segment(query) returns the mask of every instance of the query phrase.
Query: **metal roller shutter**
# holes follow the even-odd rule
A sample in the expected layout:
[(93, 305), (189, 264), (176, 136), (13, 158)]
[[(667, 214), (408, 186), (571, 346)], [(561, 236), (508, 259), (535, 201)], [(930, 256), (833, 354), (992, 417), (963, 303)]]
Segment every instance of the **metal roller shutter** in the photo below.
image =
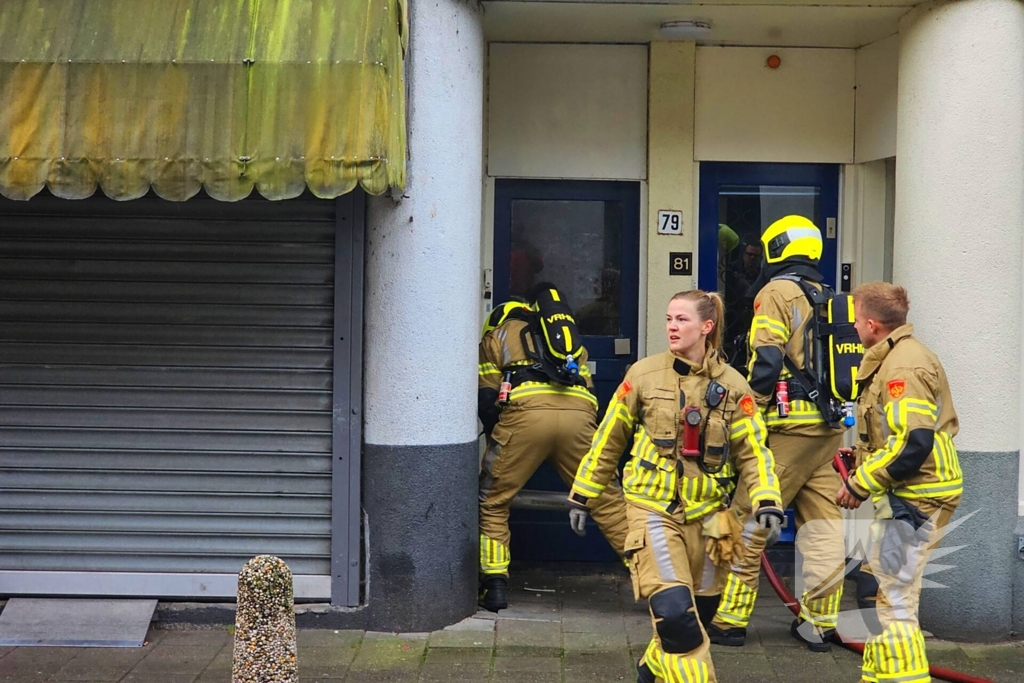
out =
[(29, 575), (46, 592), (94, 593), (232, 595), (233, 577), (248, 558), (265, 552), (285, 558), (296, 576), (299, 597), (331, 597), (332, 391), (336, 202), (304, 199), (273, 203), (256, 198), (228, 205), (202, 197), (179, 204), (150, 197), (122, 204), (100, 197), (74, 202), (44, 196), (25, 203), (0, 201), (0, 581), (15, 587)]

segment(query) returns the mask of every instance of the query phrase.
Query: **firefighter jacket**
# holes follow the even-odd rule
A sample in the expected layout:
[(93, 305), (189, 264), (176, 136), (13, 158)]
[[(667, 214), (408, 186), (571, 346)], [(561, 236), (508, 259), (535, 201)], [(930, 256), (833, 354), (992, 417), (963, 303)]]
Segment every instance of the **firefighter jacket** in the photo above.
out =
[[(683, 514), (689, 523), (721, 508), (734, 488), (737, 472), (748, 484), (755, 510), (763, 503), (778, 508), (781, 497), (772, 453), (766, 445), (766, 426), (743, 377), (709, 351), (702, 366), (695, 366), (667, 352), (643, 359), (632, 366), (610, 403), (589, 450), (579, 466), (569, 497), (572, 504), (588, 506), (601, 494), (614, 475), (621, 455), (632, 437), (631, 456), (623, 472), (622, 488), (627, 502), (667, 515)], [(699, 406), (702, 418), (703, 450), (709, 463), (724, 464), (720, 472), (707, 475), (698, 465), (697, 458), (681, 456), (684, 407)], [(714, 380), (726, 390), (718, 406), (712, 409), (706, 399), (709, 385)]]
[(529, 369), (533, 364), (524, 348), (523, 331), (529, 327), (525, 321), (512, 319), (505, 322), (482, 337), (479, 347), (478, 386), (478, 412), (488, 434), (497, 421), (500, 410), (496, 403), (501, 383), (507, 370), (513, 372), (513, 387), (509, 397), (509, 407), (528, 409), (559, 409), (572, 408), (597, 412), (598, 403), (593, 393), (593, 381), (587, 363), (586, 349), (578, 360), (580, 377), (585, 381), (585, 386), (568, 386), (547, 380), (538, 373), (532, 373)]
[[(784, 357), (788, 356), (798, 368), (806, 368), (807, 339), (808, 325), (813, 314), (812, 306), (798, 283), (791, 279), (781, 278), (769, 281), (760, 291), (754, 301), (754, 314), (749, 335), (751, 355), (749, 366), (749, 383), (757, 403), (761, 408), (770, 431), (802, 436), (826, 436), (836, 433), (825, 421), (819, 409), (784, 365)], [(779, 417), (775, 399), (776, 383), (780, 380), (789, 380), (789, 395), (790, 411), (787, 417)]]
[(858, 409), (857, 469), (851, 474), (847, 485), (860, 499), (890, 491), (903, 499), (931, 498), (941, 503), (958, 504), (963, 488), (963, 476), (953, 439), (958, 432), (958, 422), (945, 372), (937, 357), (913, 336), (913, 326), (908, 324), (900, 327), (865, 353), (858, 377), (861, 388)]

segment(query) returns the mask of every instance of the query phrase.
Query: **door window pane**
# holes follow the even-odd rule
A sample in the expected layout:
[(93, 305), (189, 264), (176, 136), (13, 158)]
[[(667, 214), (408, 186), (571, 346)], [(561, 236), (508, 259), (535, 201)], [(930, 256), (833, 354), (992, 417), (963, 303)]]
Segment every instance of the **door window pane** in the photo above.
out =
[(620, 331), (620, 297), (621, 235), (623, 227), (623, 208), (620, 201), (536, 200), (513, 200), (511, 223), (510, 290), (512, 296), (525, 297), (534, 285), (541, 282), (551, 282), (557, 286), (573, 309), (580, 332), (587, 335), (618, 335)]
[(758, 276), (762, 259), (760, 236), (767, 227), (784, 216), (794, 214), (806, 217), (819, 226), (819, 188), (810, 186), (726, 186), (721, 187), (719, 192), (718, 289), (726, 304), (725, 349), (730, 359), (742, 361), (745, 357), (746, 336), (752, 319), (752, 300), (747, 298), (748, 290)]

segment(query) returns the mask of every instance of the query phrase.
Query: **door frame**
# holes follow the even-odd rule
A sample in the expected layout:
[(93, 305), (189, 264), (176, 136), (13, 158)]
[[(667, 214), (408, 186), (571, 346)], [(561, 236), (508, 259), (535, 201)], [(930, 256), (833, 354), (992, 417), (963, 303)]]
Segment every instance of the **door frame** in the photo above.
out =
[[(618, 335), (584, 335), (590, 339), (585, 342), (591, 358), (613, 348), (615, 338), (627, 337), (632, 340), (631, 355), (622, 357), (626, 364), (641, 356), (641, 330), (646, 328), (646, 319), (641, 323), (641, 298), (646, 290), (645, 273), (641, 273), (644, 217), (641, 213), (643, 182), (636, 181), (518, 179), (494, 178), (493, 203), (488, 207), (493, 221), (492, 243), (489, 251), (493, 259), (492, 266), (491, 305), (497, 305), (507, 300), (510, 293), (510, 269), (512, 218), (511, 205), (512, 200), (618, 201), (622, 204), (623, 217), (620, 305), (620, 326)], [(510, 523), (513, 529), (512, 554), (530, 560), (562, 560), (558, 552), (571, 553), (574, 561), (612, 561), (617, 557), (593, 523), (585, 539), (579, 539), (565, 526), (560, 513), (547, 510), (513, 509)], [(547, 491), (544, 477), (558, 478), (546, 463), (531, 478), (523, 491)], [(564, 501), (564, 488), (555, 495)]]
[[(758, 162), (701, 162), (699, 173), (698, 236), (697, 281), (700, 288), (706, 291), (717, 291), (718, 226), (719, 222), (718, 203), (719, 188), (723, 185), (812, 186), (820, 187), (819, 204), (822, 225), (818, 226), (822, 233), (824, 248), (819, 268), (826, 282), (834, 289), (838, 280), (839, 202), (841, 164), (768, 163)], [(836, 236), (828, 239), (824, 223), (830, 217), (836, 220)], [(714, 207), (713, 211), (706, 211), (704, 207)]]
[[(637, 345), (632, 352), (638, 355), (640, 342), (640, 298), (642, 290), (640, 267), (640, 238), (643, 222), (640, 212), (641, 182), (634, 181), (516, 179), (497, 178), (494, 185), (493, 220), (493, 303), (508, 301), (510, 281), (511, 212), (499, 212), (499, 208), (516, 199), (536, 200), (621, 201), (623, 206), (623, 225), (622, 246), (633, 258), (623, 254), (623, 270), (620, 281), (625, 284), (628, 264), (630, 281), (635, 283), (635, 289), (620, 299), (623, 326), (619, 329)], [(628, 229), (635, 224), (636, 230)]]

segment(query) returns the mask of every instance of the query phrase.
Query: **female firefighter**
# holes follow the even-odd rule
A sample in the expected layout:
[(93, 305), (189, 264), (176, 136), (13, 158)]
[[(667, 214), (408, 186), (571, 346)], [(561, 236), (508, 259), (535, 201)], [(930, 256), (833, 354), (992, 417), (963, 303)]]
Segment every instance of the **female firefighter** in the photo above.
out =
[(714, 605), (707, 609), (698, 596), (720, 591), (717, 563), (724, 567), (742, 551), (741, 527), (724, 505), (738, 472), (750, 488), (758, 525), (778, 537), (783, 517), (773, 455), (765, 444), (766, 427), (746, 380), (720, 356), (724, 304), (717, 294), (693, 290), (673, 296), (667, 311), (668, 352), (645, 358), (633, 365), (613, 397), (588, 453), (579, 466), (570, 495), (570, 524), (580, 534), (589, 508), (613, 478), (620, 454), (632, 438), (633, 446), (622, 479), (629, 529), (625, 545), (636, 599), (648, 599), (654, 627), (653, 639), (638, 665), (638, 682), (654, 683), (655, 678), (670, 683), (712, 683), (716, 680), (710, 654), (710, 644), (698, 614), (713, 615)]

